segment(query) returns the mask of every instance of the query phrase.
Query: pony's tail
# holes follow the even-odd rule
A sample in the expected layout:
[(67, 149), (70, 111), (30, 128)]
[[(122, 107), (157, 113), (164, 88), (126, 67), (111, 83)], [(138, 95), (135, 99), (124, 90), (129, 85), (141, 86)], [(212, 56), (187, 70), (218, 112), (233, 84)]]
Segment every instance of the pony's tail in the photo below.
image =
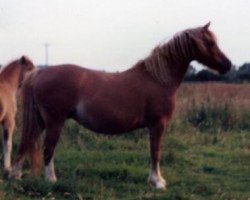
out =
[(42, 159), (41, 140), (40, 142), (41, 134), (42, 130), (43, 132), (44, 127), (44, 123), (41, 116), (38, 108), (34, 99), (34, 93), (32, 85), (33, 80), (37, 73), (37, 71), (35, 71), (28, 76), (24, 83), (22, 90), (22, 96), (23, 118), (23, 124), (22, 131), (21, 142), (18, 154), (21, 158), (23, 157), (25, 153), (29, 152), (31, 160), (31, 175), (38, 175), (40, 171), (42, 163)]

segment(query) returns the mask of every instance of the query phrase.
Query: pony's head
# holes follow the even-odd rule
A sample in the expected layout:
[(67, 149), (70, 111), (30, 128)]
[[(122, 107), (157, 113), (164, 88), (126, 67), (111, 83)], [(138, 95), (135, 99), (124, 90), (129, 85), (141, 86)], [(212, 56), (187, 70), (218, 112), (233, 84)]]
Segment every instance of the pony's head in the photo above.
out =
[(19, 64), (21, 65), (23, 73), (24, 72), (25, 74), (25, 72), (34, 70), (36, 68), (31, 60), (25, 56), (22, 56), (19, 60)]
[(217, 71), (221, 74), (225, 74), (227, 72), (231, 69), (231, 62), (220, 49), (217, 44), (216, 38), (214, 34), (209, 30), (210, 22), (209, 23), (202, 27), (201, 27), (194, 29), (190, 29), (186, 32), (191, 39), (194, 46), (194, 59), (212, 69)]
[(31, 60), (25, 56), (22, 56), (18, 61), (19, 66), (20, 64), (21, 69), (19, 79), (19, 87), (21, 87), (24, 80), (31, 72), (35, 71), (36, 67), (35, 66)]

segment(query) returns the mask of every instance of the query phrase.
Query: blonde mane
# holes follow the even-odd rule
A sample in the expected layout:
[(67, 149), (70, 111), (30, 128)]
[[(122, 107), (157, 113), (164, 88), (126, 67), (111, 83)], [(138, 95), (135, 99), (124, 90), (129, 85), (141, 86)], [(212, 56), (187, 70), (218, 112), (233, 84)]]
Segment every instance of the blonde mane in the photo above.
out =
[(178, 33), (171, 39), (166, 43), (165, 44), (161, 44), (154, 48), (150, 55), (144, 60), (145, 66), (146, 69), (151, 76), (156, 80), (161, 83), (166, 84), (171, 80), (171, 73), (178, 69), (172, 69), (176, 67), (175, 65), (181, 63), (188, 61), (194, 54), (194, 49), (193, 49), (191, 40), (189, 35), (192, 34), (198, 30), (194, 29), (189, 29), (182, 32)]

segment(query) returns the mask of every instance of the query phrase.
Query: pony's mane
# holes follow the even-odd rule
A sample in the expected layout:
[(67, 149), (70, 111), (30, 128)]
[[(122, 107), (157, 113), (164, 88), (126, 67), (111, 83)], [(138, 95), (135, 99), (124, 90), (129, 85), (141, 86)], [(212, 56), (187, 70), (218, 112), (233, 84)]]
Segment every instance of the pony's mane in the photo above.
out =
[(180, 63), (185, 61), (189, 59), (194, 53), (194, 49), (192, 45), (192, 42), (189, 35), (191, 34), (194, 35), (200, 33), (201, 29), (199, 28), (195, 28), (197, 29), (188, 29), (184, 31), (178, 33), (174, 35), (174, 37), (167, 42), (163, 44), (161, 44), (154, 48), (150, 55), (144, 59), (145, 67), (149, 74), (156, 80), (161, 83), (166, 84), (170, 81), (171, 71), (177, 69), (172, 69), (174, 64)]

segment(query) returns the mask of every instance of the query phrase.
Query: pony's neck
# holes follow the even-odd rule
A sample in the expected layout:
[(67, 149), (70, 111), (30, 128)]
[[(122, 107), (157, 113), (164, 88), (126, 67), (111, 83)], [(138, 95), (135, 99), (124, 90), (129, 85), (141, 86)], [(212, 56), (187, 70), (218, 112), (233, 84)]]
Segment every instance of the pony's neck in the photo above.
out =
[(13, 90), (14, 91), (16, 91), (18, 88), (20, 80), (20, 76), (21, 72), (20, 65), (17, 63), (13, 62), (4, 68), (2, 72), (0, 74), (0, 80), (3, 82), (7, 83)]
[(151, 54), (144, 60), (145, 64), (145, 67), (148, 72), (155, 80), (161, 84), (166, 85), (166, 87), (171, 87), (176, 90), (179, 86), (185, 74), (190, 63), (194, 59), (193, 52), (191, 42), (187, 36), (183, 34), (176, 36), (167, 43), (159, 46), (155, 48)]

